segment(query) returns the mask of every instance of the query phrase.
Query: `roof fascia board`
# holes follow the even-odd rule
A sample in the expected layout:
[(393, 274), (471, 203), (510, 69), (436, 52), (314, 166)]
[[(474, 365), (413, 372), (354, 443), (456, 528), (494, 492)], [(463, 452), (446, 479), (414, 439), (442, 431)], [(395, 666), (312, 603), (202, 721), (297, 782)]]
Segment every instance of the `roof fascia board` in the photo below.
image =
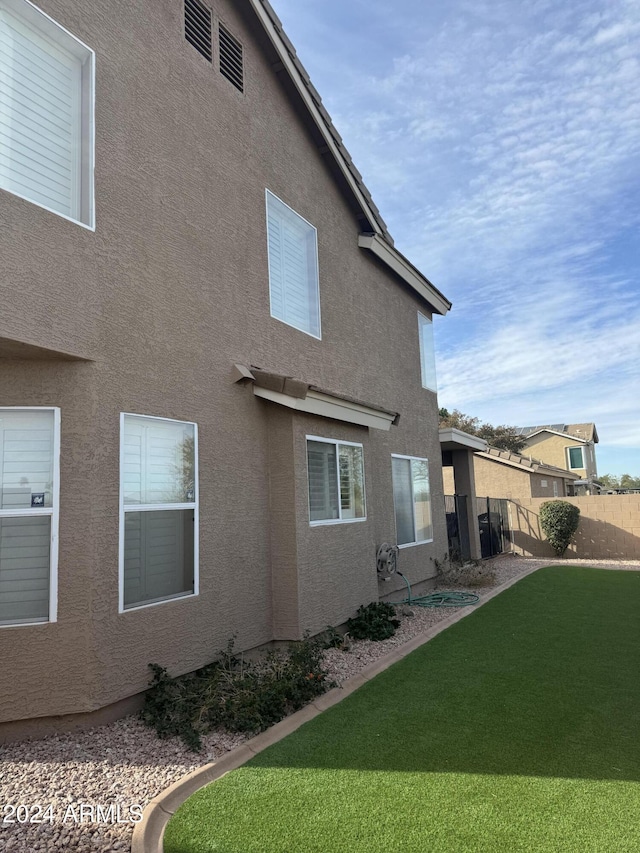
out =
[(589, 440), (585, 439), (566, 433), (561, 433), (557, 431), (545, 428), (543, 428), (525, 437), (527, 440), (540, 434), (541, 433), (545, 432), (562, 437), (564, 439), (572, 439), (583, 444), (588, 444)]
[(396, 417), (394, 414), (384, 412), (318, 392), (309, 390), (305, 398), (294, 397), (280, 392), (254, 385), (253, 392), (255, 396), (304, 413), (317, 415), (358, 425), (388, 431)]
[(455, 428), (444, 428), (439, 430), (439, 440), (441, 444), (453, 443), (459, 445), (459, 449), (473, 450), (475, 452), (486, 450), (488, 445), (486, 440), (474, 435), (462, 431)]
[(304, 80), (296, 67), (271, 18), (260, 0), (249, 0), (250, 4), (279, 56), (283, 65), (324, 139), (328, 148), (356, 199), (359, 205), (365, 213), (369, 222), (377, 234), (382, 234), (383, 230), (376, 214), (371, 208), (356, 181), (335, 140), (329, 130), (317, 106), (314, 101)]
[(445, 315), (451, 307), (451, 303), (405, 258), (392, 246), (376, 234), (360, 234), (358, 238), (358, 245), (370, 251), (403, 280), (430, 305), (435, 313)]

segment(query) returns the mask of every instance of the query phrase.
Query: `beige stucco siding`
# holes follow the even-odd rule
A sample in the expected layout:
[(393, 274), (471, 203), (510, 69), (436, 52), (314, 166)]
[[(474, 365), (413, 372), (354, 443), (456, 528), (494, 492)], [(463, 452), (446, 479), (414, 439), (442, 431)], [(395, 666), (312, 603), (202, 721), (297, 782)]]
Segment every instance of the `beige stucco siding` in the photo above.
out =
[[(579, 475), (581, 479), (597, 476), (595, 461), (595, 452), (593, 447), (571, 437), (542, 432), (538, 435), (532, 437), (527, 440), (527, 448), (522, 452), (551, 465), (569, 470), (573, 473)], [(583, 456), (587, 467), (579, 469), (569, 469), (568, 447), (583, 447)]]
[[(417, 313), (429, 310), (412, 292), (357, 246), (358, 224), (235, 3), (216, 4), (215, 9), (244, 46), (246, 91), (243, 96), (184, 40), (181, 1), (79, 4), (70, 0), (42, 0), (42, 9), (97, 51), (95, 233), (0, 190), (0, 254), (2, 258), (0, 337), (86, 358), (86, 362), (2, 360), (0, 370), (0, 406), (59, 405), (62, 413), (58, 623), (0, 629), (3, 670), (16, 686), (0, 699), (0, 721), (92, 710), (143, 690), (148, 681), (148, 662), (156, 661), (175, 673), (189, 671), (211, 660), (235, 633), (237, 648), (248, 648), (341, 621), (378, 594), (374, 545), (395, 538), (390, 453), (429, 457), (435, 543), (402, 550), (402, 568), (413, 583), (434, 575), (433, 559), (446, 551), (436, 396), (421, 387)], [(200, 595), (118, 614), (119, 420), (121, 411), (191, 421), (199, 427), (200, 525)], [(270, 318), (264, 188), (271, 190), (318, 229), (322, 341)], [(362, 442), (365, 449), (367, 522), (309, 528), (304, 437), (307, 432)], [(232, 363), (261, 366), (401, 413), (400, 423), (387, 433), (284, 412), (254, 396), (250, 384), (231, 384)]]
[[(529, 474), (530, 480), (530, 497), (538, 497), (552, 499), (565, 497), (565, 480), (561, 477), (553, 477), (540, 472)], [(554, 483), (556, 488), (557, 494), (554, 494)]]
[[(527, 471), (496, 460), (474, 455), (474, 466), (476, 489), (477, 495), (501, 498), (514, 498), (547, 497), (551, 499), (565, 496), (565, 487), (563, 478), (548, 475), (539, 471)], [(443, 471), (443, 476), (446, 494), (453, 494), (453, 468), (444, 466)], [(557, 488), (557, 495), (554, 494), (554, 481)]]

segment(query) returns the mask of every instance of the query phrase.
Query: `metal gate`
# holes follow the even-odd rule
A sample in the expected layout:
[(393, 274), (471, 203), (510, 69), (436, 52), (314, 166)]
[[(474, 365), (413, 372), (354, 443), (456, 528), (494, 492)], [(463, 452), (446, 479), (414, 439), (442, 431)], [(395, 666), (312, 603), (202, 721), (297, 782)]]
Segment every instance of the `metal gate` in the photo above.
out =
[(476, 501), (476, 512), (478, 520), (482, 559), (495, 556), (511, 549), (511, 532), (509, 523), (508, 500), (502, 499), (478, 497)]
[(462, 563), (470, 558), (470, 549), (468, 520), (467, 495), (445, 495), (445, 507), (449, 555), (451, 563)]

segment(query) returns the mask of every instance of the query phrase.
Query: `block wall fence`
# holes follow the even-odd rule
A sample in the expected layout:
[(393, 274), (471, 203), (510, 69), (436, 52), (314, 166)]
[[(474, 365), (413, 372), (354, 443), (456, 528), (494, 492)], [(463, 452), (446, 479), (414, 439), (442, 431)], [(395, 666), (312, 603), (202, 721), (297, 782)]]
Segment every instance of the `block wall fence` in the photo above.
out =
[[(571, 543), (563, 558), (574, 556), (579, 559), (613, 559), (640, 560), (640, 494), (584, 496), (562, 499), (580, 508), (580, 523)], [(510, 500), (509, 506), (513, 551), (524, 556), (546, 558), (555, 556), (541, 529), (539, 517), (540, 507), (548, 498)]]

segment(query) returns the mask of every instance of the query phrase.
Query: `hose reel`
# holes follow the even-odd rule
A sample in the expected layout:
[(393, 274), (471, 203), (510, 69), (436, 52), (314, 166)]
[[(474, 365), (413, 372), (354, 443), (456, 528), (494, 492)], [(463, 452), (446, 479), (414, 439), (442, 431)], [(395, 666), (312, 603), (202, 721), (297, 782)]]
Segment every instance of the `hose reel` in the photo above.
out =
[(397, 562), (398, 550), (397, 546), (393, 546), (385, 542), (378, 547), (376, 557), (376, 564), (378, 576), (382, 580), (390, 578), (397, 570)]

